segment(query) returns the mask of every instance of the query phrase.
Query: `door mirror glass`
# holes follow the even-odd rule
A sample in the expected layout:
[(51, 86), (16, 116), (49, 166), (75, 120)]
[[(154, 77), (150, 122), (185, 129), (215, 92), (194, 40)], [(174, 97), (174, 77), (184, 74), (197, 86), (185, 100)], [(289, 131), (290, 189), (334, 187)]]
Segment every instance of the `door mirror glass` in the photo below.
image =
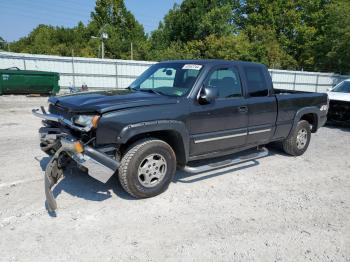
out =
[(200, 103), (202, 103), (206, 104), (211, 103), (219, 96), (219, 92), (217, 88), (215, 87), (205, 87), (201, 90), (200, 99)]

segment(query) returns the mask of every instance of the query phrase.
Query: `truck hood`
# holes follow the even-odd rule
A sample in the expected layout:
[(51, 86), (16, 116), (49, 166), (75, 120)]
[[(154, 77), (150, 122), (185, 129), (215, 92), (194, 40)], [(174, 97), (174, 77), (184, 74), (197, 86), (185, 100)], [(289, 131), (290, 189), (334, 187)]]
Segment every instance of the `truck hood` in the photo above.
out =
[(330, 100), (334, 100), (341, 101), (350, 102), (350, 93), (336, 92), (330, 92), (332, 91), (328, 92), (328, 96)]
[(49, 103), (51, 103), (67, 109), (71, 112), (81, 113), (88, 112), (96, 112), (101, 113), (128, 108), (147, 106), (167, 104), (174, 104), (178, 102), (177, 98), (160, 95), (152, 93), (137, 91), (126, 89), (115, 89), (109, 91), (89, 92), (53, 97), (49, 98)]

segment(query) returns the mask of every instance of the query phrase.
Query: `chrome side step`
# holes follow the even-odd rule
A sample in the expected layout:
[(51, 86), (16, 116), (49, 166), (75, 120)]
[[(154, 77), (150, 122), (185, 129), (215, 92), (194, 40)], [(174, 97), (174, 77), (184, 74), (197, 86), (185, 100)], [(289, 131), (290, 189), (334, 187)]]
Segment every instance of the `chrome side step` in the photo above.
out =
[(236, 158), (224, 160), (222, 161), (210, 163), (206, 165), (196, 166), (186, 166), (182, 169), (186, 172), (195, 174), (209, 171), (237, 164), (256, 159), (261, 158), (267, 156), (269, 152), (267, 148), (263, 147), (262, 147), (255, 152), (250, 154), (236, 157)]

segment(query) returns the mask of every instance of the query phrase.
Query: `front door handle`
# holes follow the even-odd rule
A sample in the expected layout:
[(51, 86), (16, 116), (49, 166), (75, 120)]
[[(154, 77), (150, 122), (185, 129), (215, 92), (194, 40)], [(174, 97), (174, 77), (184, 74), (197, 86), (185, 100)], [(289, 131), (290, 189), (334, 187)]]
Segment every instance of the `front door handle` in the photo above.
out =
[(240, 113), (244, 113), (248, 112), (248, 107), (246, 106), (240, 106), (238, 110)]

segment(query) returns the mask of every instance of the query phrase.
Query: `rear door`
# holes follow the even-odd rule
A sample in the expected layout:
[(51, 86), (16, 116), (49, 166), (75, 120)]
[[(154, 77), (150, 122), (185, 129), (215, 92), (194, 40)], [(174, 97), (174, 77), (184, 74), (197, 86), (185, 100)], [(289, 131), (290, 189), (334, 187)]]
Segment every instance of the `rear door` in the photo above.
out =
[(230, 149), (244, 145), (246, 143), (247, 131), (248, 117), (246, 100), (243, 95), (241, 82), (238, 69), (231, 64), (215, 67), (210, 71), (204, 83), (204, 86), (213, 87), (217, 88), (219, 92), (219, 96), (216, 100), (209, 104), (200, 104), (197, 98), (191, 106), (191, 115), (190, 119), (191, 133), (191, 140), (190, 155), (199, 155), (217, 151), (221, 151), (226, 149)]
[(262, 144), (269, 141), (274, 134), (277, 115), (277, 106), (276, 99), (272, 91), (272, 83), (266, 67), (256, 64), (247, 64), (243, 66), (243, 76), (247, 89), (248, 122), (248, 131), (247, 144)]

